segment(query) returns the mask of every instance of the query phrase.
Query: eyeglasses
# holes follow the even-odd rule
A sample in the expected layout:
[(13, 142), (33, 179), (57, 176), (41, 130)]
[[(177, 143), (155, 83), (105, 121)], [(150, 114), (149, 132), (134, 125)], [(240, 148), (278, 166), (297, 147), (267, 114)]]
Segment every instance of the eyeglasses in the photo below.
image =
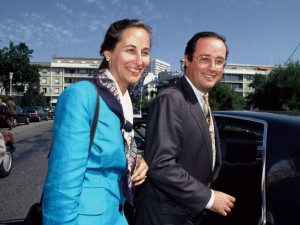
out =
[(221, 58), (211, 59), (210, 57), (206, 56), (195, 56), (197, 59), (200, 65), (204, 67), (210, 66), (212, 63), (213, 61), (216, 69), (217, 70), (223, 70), (226, 64), (226, 60)]

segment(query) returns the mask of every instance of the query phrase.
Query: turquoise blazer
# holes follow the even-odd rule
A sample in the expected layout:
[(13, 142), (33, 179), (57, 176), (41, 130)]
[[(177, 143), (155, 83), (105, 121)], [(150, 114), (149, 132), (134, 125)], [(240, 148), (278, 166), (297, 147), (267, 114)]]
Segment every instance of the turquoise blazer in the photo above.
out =
[(43, 220), (43, 225), (61, 225), (65, 224), (88, 225), (126, 225), (128, 224), (124, 215), (124, 198), (120, 190), (120, 180), (126, 169), (126, 162), (123, 138), (120, 129), (120, 120), (108, 107), (100, 96), (100, 106), (99, 117), (94, 139), (90, 154), (88, 156), (88, 151), (90, 139), (90, 131), (94, 115), (96, 100), (96, 90), (90, 82), (86, 81), (81, 81), (65, 89), (60, 96), (56, 107), (55, 118), (53, 126), (53, 135), (52, 146), (48, 166), (48, 173), (45, 181), (42, 204)]

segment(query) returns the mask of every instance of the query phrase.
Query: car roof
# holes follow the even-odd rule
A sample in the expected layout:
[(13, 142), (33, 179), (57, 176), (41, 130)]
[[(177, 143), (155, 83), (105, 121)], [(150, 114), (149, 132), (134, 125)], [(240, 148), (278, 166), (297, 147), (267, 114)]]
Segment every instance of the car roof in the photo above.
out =
[(250, 118), (262, 120), (266, 121), (270, 123), (279, 123), (283, 122), (287, 124), (293, 124), (295, 123), (300, 125), (300, 112), (296, 112), (276, 111), (233, 111), (227, 110), (229, 111), (213, 111), (214, 116), (215, 115), (229, 115), (233, 116), (246, 118), (250, 119)]
[(267, 152), (268, 164), (272, 165), (273, 162), (284, 158), (288, 158), (294, 155), (300, 155), (300, 140), (299, 136), (300, 132), (300, 114), (296, 112), (277, 112), (249, 111), (214, 111), (213, 113), (215, 117), (227, 117), (233, 119), (237, 119), (237, 123), (239, 123), (238, 120), (247, 120), (266, 124), (265, 128), (267, 128)]

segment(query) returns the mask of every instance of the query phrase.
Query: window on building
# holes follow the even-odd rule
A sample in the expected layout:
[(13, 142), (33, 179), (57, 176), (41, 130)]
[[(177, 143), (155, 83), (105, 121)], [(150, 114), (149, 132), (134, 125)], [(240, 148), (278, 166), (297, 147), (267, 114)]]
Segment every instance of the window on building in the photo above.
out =
[(42, 78), (42, 84), (47, 84), (47, 78)]
[(60, 83), (60, 79), (59, 78), (55, 78), (54, 80), (55, 84), (59, 84)]
[(250, 81), (254, 80), (254, 76), (252, 75), (247, 75), (245, 76), (246, 80)]
[(65, 78), (65, 83), (76, 83), (76, 79), (74, 78)]
[(86, 74), (87, 72), (87, 70), (85, 69), (79, 69), (79, 73), (82, 74)]
[(46, 94), (47, 94), (47, 88), (42, 88), (43, 93)]
[(24, 86), (20, 86), (22, 87), (17, 87), (17, 92), (25, 93), (24, 92)]
[(55, 94), (59, 94), (59, 88), (55, 88), (54, 91)]

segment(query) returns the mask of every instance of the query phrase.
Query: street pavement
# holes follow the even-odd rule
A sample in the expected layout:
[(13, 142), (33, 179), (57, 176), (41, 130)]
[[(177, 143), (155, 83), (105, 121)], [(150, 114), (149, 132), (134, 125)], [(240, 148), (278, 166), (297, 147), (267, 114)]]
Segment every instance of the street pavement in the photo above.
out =
[[(0, 224), (19, 225), (20, 223), (25, 217), (29, 209), (32, 204), (39, 201), (42, 193), (42, 189), (47, 171), (47, 156), (51, 145), (52, 135), (52, 128), (53, 120), (37, 122), (32, 122), (28, 125), (21, 125), (8, 132), (13, 133), (15, 140), (15, 145), (16, 149), (14, 153), (14, 163), (12, 172), (8, 177), (0, 178)], [(0, 128), (6, 130), (6, 128)]]

